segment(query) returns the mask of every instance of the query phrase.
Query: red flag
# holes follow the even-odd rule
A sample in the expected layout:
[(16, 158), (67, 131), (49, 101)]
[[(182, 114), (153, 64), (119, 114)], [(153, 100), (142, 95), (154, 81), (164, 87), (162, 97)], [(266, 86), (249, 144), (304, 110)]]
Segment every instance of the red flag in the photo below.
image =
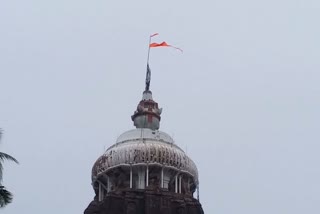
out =
[(169, 45), (165, 42), (161, 42), (163, 43), (152, 43), (148, 46), (153, 47), (159, 47), (164, 46), (169, 47)]
[(164, 42), (160, 43), (152, 43), (148, 46), (151, 48), (156, 47), (171, 47), (181, 51), (182, 53), (183, 51), (183, 50), (177, 47), (175, 47), (166, 43), (167, 42)]

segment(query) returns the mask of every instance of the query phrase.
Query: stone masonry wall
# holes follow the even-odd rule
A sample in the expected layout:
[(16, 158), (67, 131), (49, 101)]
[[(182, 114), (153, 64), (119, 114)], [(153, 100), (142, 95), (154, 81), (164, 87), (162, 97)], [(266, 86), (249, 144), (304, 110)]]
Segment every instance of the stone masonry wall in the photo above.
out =
[(97, 197), (92, 201), (84, 212), (84, 214), (204, 214), (200, 203), (195, 199), (191, 197), (183, 195), (165, 191), (157, 191), (159, 192), (145, 190), (143, 191), (136, 190), (132, 191), (128, 191), (116, 193), (109, 193), (102, 202), (98, 202)]

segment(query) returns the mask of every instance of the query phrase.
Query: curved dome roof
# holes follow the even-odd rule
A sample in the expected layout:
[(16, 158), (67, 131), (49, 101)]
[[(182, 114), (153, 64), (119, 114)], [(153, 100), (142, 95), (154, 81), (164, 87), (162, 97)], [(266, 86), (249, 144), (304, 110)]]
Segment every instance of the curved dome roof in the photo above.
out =
[(144, 129), (134, 129), (121, 134), (115, 144), (108, 148), (104, 154), (98, 159), (94, 165), (92, 173), (93, 178), (98, 176), (102, 173), (106, 172), (117, 166), (126, 166), (143, 164), (156, 165), (162, 165), (166, 167), (175, 169), (182, 172), (187, 173), (194, 177), (195, 182), (198, 183), (198, 172), (195, 164), (185, 153), (182, 149), (175, 145), (173, 139), (167, 134), (158, 130)]

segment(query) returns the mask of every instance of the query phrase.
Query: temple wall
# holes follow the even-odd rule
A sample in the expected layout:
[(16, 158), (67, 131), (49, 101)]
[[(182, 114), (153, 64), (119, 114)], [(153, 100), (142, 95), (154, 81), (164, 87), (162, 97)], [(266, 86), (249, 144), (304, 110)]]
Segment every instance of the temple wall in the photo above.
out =
[(153, 192), (155, 191), (128, 191), (108, 194), (102, 202), (98, 202), (97, 197), (92, 201), (88, 207), (84, 212), (84, 214), (204, 214), (201, 205), (197, 200), (192, 197), (181, 196), (181, 195), (165, 191)]

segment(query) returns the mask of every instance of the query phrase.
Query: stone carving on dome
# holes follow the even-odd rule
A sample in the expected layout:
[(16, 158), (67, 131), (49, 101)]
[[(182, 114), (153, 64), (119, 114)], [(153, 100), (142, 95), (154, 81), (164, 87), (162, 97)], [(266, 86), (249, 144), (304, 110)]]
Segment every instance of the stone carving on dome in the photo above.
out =
[(173, 144), (169, 144), (164, 142), (158, 142), (154, 140), (144, 139), (143, 141), (139, 140), (128, 141), (124, 143), (118, 143), (118, 145), (110, 148), (99, 158), (94, 166), (94, 176), (107, 172), (110, 169), (117, 166), (144, 164), (148, 164), (150, 165), (154, 164), (163, 165), (170, 168), (170, 167), (183, 172), (188, 173), (194, 177), (197, 183), (198, 179), (198, 174), (197, 169), (194, 163), (180, 148)]

